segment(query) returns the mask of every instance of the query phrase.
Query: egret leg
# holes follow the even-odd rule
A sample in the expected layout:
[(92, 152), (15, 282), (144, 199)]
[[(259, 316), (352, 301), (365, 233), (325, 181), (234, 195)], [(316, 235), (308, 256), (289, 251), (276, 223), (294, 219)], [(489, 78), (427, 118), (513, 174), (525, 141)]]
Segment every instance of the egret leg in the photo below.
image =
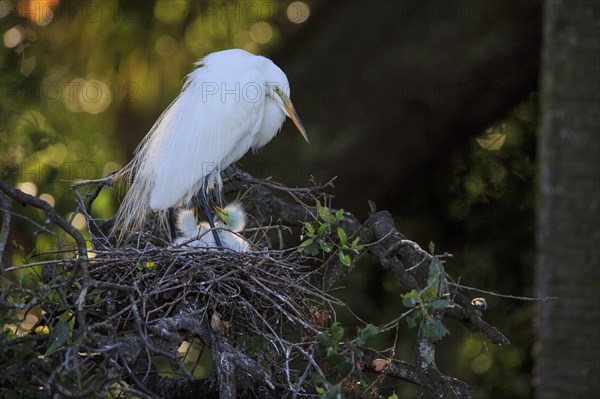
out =
[(167, 220), (170, 234), (171, 242), (176, 236), (177, 238), (177, 232), (174, 209), (170, 208), (167, 212)]
[(215, 226), (212, 213), (210, 210), (206, 196), (209, 176), (207, 175), (204, 180), (200, 192), (200, 200), (201, 204), (204, 209), (208, 222), (212, 230), (212, 234), (219, 249), (223, 248), (221, 241)]

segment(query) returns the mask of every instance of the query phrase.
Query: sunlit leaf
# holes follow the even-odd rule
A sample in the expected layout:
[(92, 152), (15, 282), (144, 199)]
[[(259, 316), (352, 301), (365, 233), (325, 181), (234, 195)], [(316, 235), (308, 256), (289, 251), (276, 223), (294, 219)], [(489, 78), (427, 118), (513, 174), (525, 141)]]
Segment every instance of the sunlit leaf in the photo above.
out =
[(347, 242), (347, 236), (344, 230), (340, 227), (338, 227), (337, 230), (338, 236), (342, 245), (345, 245)]
[(419, 295), (417, 291), (413, 289), (409, 292), (401, 296), (402, 298), (402, 304), (406, 307), (412, 308), (412, 307), (416, 306), (419, 301)]
[(322, 240), (319, 240), (319, 245), (321, 249), (322, 250), (327, 253), (330, 253), (333, 249), (333, 248), (332, 244)]
[(501, 149), (504, 144), (506, 139), (506, 135), (501, 133), (490, 133), (476, 138), (479, 145), (484, 149), (490, 151), (495, 151)]
[(327, 229), (329, 225), (325, 223), (322, 223), (319, 227), (317, 231), (317, 232), (319, 236), (323, 235), (326, 230)]
[(305, 222), (305, 228), (308, 235), (310, 236), (314, 235), (315, 231), (314, 226), (309, 222)]
[(341, 263), (346, 266), (350, 266), (351, 262), (351, 260), (350, 256), (346, 254), (342, 251), (341, 250), (338, 252), (338, 256), (339, 258)]

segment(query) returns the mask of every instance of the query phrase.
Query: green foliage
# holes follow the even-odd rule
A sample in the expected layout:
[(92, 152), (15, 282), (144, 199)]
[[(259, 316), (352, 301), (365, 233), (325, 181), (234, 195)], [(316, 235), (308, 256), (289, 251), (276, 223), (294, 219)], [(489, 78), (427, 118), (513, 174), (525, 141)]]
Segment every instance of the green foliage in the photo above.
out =
[(329, 328), (318, 335), (317, 340), (316, 351), (317, 355), (323, 358), (328, 370), (332, 370), (326, 378), (316, 373), (312, 375), (313, 380), (317, 386), (317, 391), (322, 399), (344, 398), (344, 386), (356, 386), (364, 388), (370, 385), (365, 383), (364, 376), (355, 366), (355, 362), (357, 357), (363, 354), (360, 347), (364, 346), (369, 338), (375, 335), (378, 331), (376, 326), (369, 324), (357, 331), (357, 336), (352, 340), (343, 342), (344, 333), (344, 329), (339, 322), (335, 322)]
[(138, 263), (136, 267), (138, 276), (148, 273), (154, 273), (157, 267), (156, 263), (152, 261), (145, 261), (147, 262)]
[(424, 289), (418, 291), (414, 289), (407, 293), (402, 295), (402, 304), (407, 307), (413, 309), (412, 313), (407, 319), (407, 323), (409, 327), (413, 328), (423, 322), (423, 330), (426, 337), (432, 338), (439, 340), (446, 336), (449, 332), (442, 322), (433, 316), (451, 305), (451, 300), (443, 296), (442, 284), (444, 271), (442, 263), (438, 257), (434, 257), (429, 265), (427, 285)]
[(478, 205), (489, 203), (510, 204), (518, 209), (531, 208), (535, 200), (531, 186), (536, 174), (535, 160), (527, 152), (527, 141), (531, 141), (535, 135), (537, 119), (537, 101), (529, 100), (519, 105), (508, 117), (487, 129), (471, 143), (465, 154), (456, 154), (453, 163), (453, 171), (449, 209), (451, 216), (459, 220), (466, 220), (474, 216)]
[[(0, 371), (0, 397), (15, 398), (48, 398), (48, 392), (41, 388), (41, 384), (32, 380), (32, 375), (41, 380), (49, 378), (50, 374), (65, 363), (67, 354), (65, 349), (69, 346), (74, 335), (74, 318), (70, 311), (61, 311), (65, 305), (64, 300), (74, 291), (74, 286), (67, 284), (67, 278), (57, 279), (47, 285), (33, 283), (34, 275), (27, 278), (21, 278), (9, 284), (0, 285)], [(65, 372), (54, 377), (66, 386), (72, 386), (75, 376)], [(82, 374), (86, 371), (85, 367), (80, 366)], [(48, 310), (48, 317), (44, 317), (44, 310)], [(65, 285), (59, 288), (58, 282)]]
[(49, 345), (45, 352), (45, 356), (51, 355), (54, 352), (60, 349), (67, 341), (71, 333), (71, 324), (64, 322), (58, 322), (54, 327), (49, 336)]
[(252, 336), (245, 342), (244, 347), (244, 352), (250, 356), (253, 357), (268, 349), (269, 343), (267, 339), (263, 337), (259, 336)]
[(348, 242), (347, 232), (339, 225), (344, 216), (344, 210), (340, 209), (332, 213), (329, 208), (325, 207), (317, 199), (316, 204), (317, 216), (313, 221), (304, 223), (304, 236), (306, 239), (299, 245), (298, 252), (314, 256), (318, 255), (322, 251), (328, 254), (336, 254), (343, 265), (349, 266), (352, 260), (349, 254), (359, 252), (365, 247), (359, 244), (360, 237), (356, 237), (352, 242)]

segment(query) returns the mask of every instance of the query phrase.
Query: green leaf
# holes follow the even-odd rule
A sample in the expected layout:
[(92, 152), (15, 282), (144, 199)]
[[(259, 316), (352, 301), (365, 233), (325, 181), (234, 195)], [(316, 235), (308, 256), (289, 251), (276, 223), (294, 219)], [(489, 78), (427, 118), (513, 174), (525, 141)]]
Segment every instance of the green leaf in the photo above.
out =
[(432, 241), (430, 241), (428, 245), (429, 252), (433, 255), (435, 251), (435, 243)]
[(329, 225), (325, 223), (321, 223), (319, 227), (317, 232), (319, 236), (322, 236), (326, 230), (329, 226)]
[(308, 236), (314, 236), (315, 230), (313, 224), (309, 222), (305, 222), (305, 228)]
[(451, 305), (451, 301), (448, 299), (438, 299), (428, 304), (428, 306), (431, 310), (435, 312), (443, 310), (447, 308)]
[(320, 216), (323, 212), (324, 208), (321, 204), (319, 200), (316, 200), (316, 207), (318, 216)]
[(431, 318), (427, 318), (424, 325), (423, 330), (425, 337), (429, 338), (433, 338), (437, 340), (441, 340), (445, 336), (449, 334), (449, 331), (441, 321), (436, 319)]
[(319, 245), (322, 250), (327, 253), (330, 253), (333, 249), (333, 248), (332, 244), (322, 240), (319, 240)]
[(67, 323), (68, 321), (72, 319), (73, 315), (74, 314), (69, 311), (66, 311), (62, 313), (58, 318), (59, 321)]
[(334, 322), (330, 327), (329, 329), (330, 335), (335, 343), (339, 343), (343, 337), (344, 333), (344, 329), (339, 322)]
[(424, 298), (427, 302), (432, 301), (440, 297), (441, 291), (441, 282), (443, 271), (443, 267), (441, 262), (438, 257), (434, 257), (429, 266), (428, 279), (427, 281), (428, 285), (427, 289), (423, 293)]
[(245, 343), (245, 351), (249, 356), (253, 357), (264, 351), (268, 349), (269, 343), (267, 339), (263, 337), (259, 336), (253, 336)]
[(335, 385), (330, 387), (326, 392), (320, 394), (320, 398), (323, 399), (344, 399), (342, 387), (342, 383), (339, 383)]
[(301, 247), (305, 247), (308, 246), (313, 243), (314, 239), (310, 238), (311, 239), (308, 239), (304, 241), (300, 244)]
[(344, 245), (347, 243), (347, 236), (345, 230), (340, 227), (337, 228), (337, 233), (341, 244)]
[(334, 322), (330, 327), (330, 328), (320, 333), (317, 337), (317, 352), (323, 355), (334, 353), (337, 351), (337, 346), (342, 338), (344, 333), (344, 329), (339, 322)]
[(364, 345), (369, 338), (377, 334), (378, 329), (377, 328), (377, 327), (372, 324), (367, 324), (366, 326), (358, 331), (358, 337), (357, 341), (359, 345)]
[(335, 216), (337, 220), (337, 221), (341, 221), (343, 219), (344, 215), (344, 211), (343, 209), (339, 209), (335, 212)]
[(342, 251), (341, 250), (338, 252), (338, 256), (339, 258), (341, 263), (346, 266), (350, 266), (351, 264), (351, 260), (350, 256), (346, 254)]
[(405, 294), (401, 295), (402, 300), (402, 304), (406, 307), (411, 308), (415, 307), (420, 301), (419, 293), (415, 290), (414, 289), (409, 292)]
[(422, 317), (422, 312), (419, 310), (418, 310), (414, 312), (414, 314), (408, 317), (407, 318), (407, 324), (409, 328), (415, 328), (419, 323)]
[(388, 399), (399, 399), (395, 392), (392, 394), (392, 395), (387, 398)]
[(52, 353), (60, 348), (68, 339), (71, 331), (69, 323), (64, 322), (60, 321), (62, 322), (57, 322), (50, 334), (48, 339), (50, 344), (45, 353), (46, 356)]
[(311, 256), (315, 256), (319, 254), (320, 250), (320, 249), (319, 245), (315, 242), (314, 242), (306, 248), (308, 252)]

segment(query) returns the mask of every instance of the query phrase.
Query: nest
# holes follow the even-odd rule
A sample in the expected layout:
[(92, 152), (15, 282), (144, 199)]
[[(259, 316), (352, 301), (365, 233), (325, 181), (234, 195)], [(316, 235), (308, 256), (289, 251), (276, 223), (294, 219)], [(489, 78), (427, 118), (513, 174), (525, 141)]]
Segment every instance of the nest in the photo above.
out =
[[(227, 335), (257, 335), (273, 338), (280, 335), (281, 326), (290, 324), (314, 332), (314, 310), (334, 300), (310, 284), (311, 275), (310, 266), (303, 264), (306, 260), (293, 251), (269, 251), (242, 253), (225, 250), (206, 250), (182, 248), (163, 248), (150, 245), (143, 249), (131, 247), (114, 248), (96, 251), (96, 256), (90, 260), (90, 274), (94, 280), (133, 288), (135, 303), (145, 323), (175, 315), (176, 307), (194, 303), (198, 316), (212, 319), (211, 328)], [(131, 306), (129, 294), (115, 298), (112, 290), (106, 290), (100, 294), (102, 305), (117, 311), (119, 325), (133, 328), (133, 314), (122, 311)], [(98, 313), (111, 314), (105, 310), (98, 309)]]
[[(203, 353), (212, 353), (212, 366), (221, 391), (237, 386), (239, 391), (266, 387), (271, 397), (280, 397), (282, 392), (311, 393), (310, 371), (316, 369), (323, 375), (313, 357), (317, 334), (328, 326), (334, 307), (343, 304), (313, 284), (323, 284), (322, 271), (323, 259), (312, 258), (298, 252), (296, 248), (273, 250), (275, 239), (284, 249), (283, 231), (290, 231), (312, 217), (314, 210), (300, 199), (312, 201), (320, 194), (314, 189), (289, 189), (276, 183), (245, 177), (248, 181), (236, 184), (233, 192), (241, 192), (250, 226), (244, 232), (246, 239), (254, 243), (252, 251), (240, 253), (227, 249), (214, 249), (172, 246), (158, 220), (149, 220), (147, 227), (122, 243), (110, 234), (112, 222), (91, 217), (91, 208), (100, 191), (112, 181), (106, 178), (95, 189), (86, 182), (73, 188), (79, 203), (76, 212), (86, 216), (89, 242), (50, 206), (35, 198), (25, 198), (33, 205), (45, 211), (47, 217), (74, 239), (74, 244), (61, 240), (58, 251), (43, 254), (45, 259), (22, 267), (41, 266), (42, 282), (40, 308), (44, 316), (32, 330), (40, 326), (57, 335), (66, 352), (53, 352), (58, 361), (56, 371), (39, 380), (46, 389), (58, 392), (65, 397), (79, 397), (82, 392), (133, 392), (140, 397), (166, 396), (171, 378), (161, 377), (168, 367), (153, 364), (156, 355), (168, 361), (181, 386), (196, 378), (207, 381), (205, 393), (214, 392), (211, 373), (194, 373)], [(271, 189), (289, 193), (296, 201), (290, 204), (271, 194)], [(202, 347), (197, 352), (181, 350), (185, 345)], [(82, 194), (77, 188), (85, 186), (87, 190)], [(58, 339), (52, 334), (48, 340)], [(233, 369), (235, 376), (227, 375)]]
[[(314, 260), (298, 253), (295, 249), (281, 250), (263, 249), (259, 251), (240, 253), (229, 250), (211, 250), (183, 247), (162, 247), (145, 240), (142, 248), (130, 246), (95, 249), (88, 263), (92, 283), (85, 302), (88, 328), (106, 337), (116, 332), (119, 337), (136, 336), (146, 343), (146, 349), (155, 354), (160, 354), (152, 347), (164, 329), (172, 333), (177, 329), (170, 325), (165, 329), (165, 320), (174, 319), (184, 313), (206, 327), (214, 339), (223, 340), (244, 358), (254, 359), (264, 372), (269, 385), (285, 387), (300, 381), (305, 366), (291, 366), (296, 359), (305, 364), (311, 347), (318, 333), (325, 327), (334, 306), (342, 304), (313, 285), (311, 281), (318, 281), (314, 266)], [(175, 338), (175, 346), (161, 355), (170, 359), (173, 373), (182, 377), (202, 376), (196, 372), (197, 363), (206, 364), (200, 358), (210, 352), (204, 352), (204, 347), (214, 350), (215, 342), (188, 330)], [(173, 352), (179, 346), (180, 352)]]

